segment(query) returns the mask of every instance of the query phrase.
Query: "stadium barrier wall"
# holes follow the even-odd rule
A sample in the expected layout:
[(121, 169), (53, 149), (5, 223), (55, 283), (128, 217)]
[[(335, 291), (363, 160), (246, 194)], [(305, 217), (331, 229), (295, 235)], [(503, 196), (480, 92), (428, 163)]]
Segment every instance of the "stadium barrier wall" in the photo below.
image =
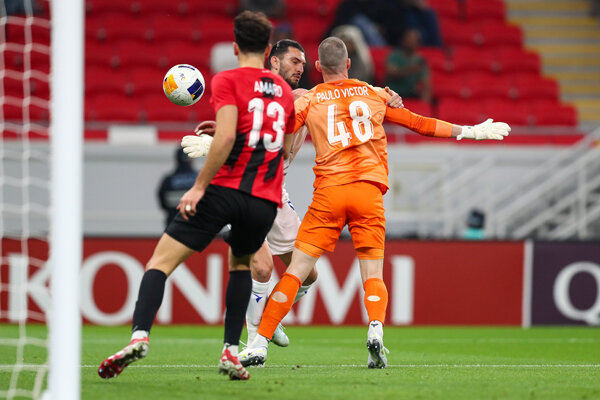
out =
[[(600, 325), (600, 242), (403, 241), (390, 239), (387, 243), (384, 274), (389, 293), (387, 324), (394, 325)], [(109, 238), (87, 238), (84, 242), (84, 257), (81, 269), (80, 306), (85, 323), (107, 325), (128, 324), (132, 315), (145, 262), (150, 258), (157, 239)], [(217, 239), (203, 253), (194, 255), (176, 270), (168, 281), (164, 300), (157, 316), (157, 324), (220, 324), (223, 318), (225, 289), (228, 276), (226, 265), (227, 244)], [(357, 260), (350, 241), (339, 242), (334, 253), (325, 254), (318, 263), (319, 277), (318, 282), (285, 319), (285, 324), (364, 324), (368, 320), (362, 302), (363, 292)], [(30, 258), (20, 250), (21, 241), (2, 238), (2, 261), (0, 280), (3, 288), (11, 288), (0, 293), (0, 307), (6, 317), (1, 322), (13, 322), (11, 316), (17, 319), (23, 307), (46, 312), (49, 304), (48, 267), (35, 261), (46, 259), (47, 242), (31, 239), (28, 244)], [(275, 280), (285, 267), (279, 262)]]

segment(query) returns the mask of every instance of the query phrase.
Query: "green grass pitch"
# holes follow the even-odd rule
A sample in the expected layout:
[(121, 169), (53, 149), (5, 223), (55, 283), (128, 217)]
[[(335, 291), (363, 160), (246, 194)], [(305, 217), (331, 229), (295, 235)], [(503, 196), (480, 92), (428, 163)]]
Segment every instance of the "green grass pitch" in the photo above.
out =
[[(102, 360), (128, 343), (129, 327), (106, 327), (84, 326), (82, 340), (82, 399), (253, 399), (435, 399), (600, 399), (600, 331), (596, 328), (551, 328), (433, 327), (386, 327), (384, 341), (390, 351), (387, 370), (367, 370), (366, 327), (290, 327), (286, 330), (292, 342), (287, 349), (271, 345), (266, 368), (249, 368), (251, 376), (250, 381), (229, 381), (227, 377), (218, 374), (216, 365), (221, 352), (223, 330), (222, 326), (156, 326), (152, 331), (150, 352), (147, 358), (131, 365), (119, 377), (109, 380), (99, 379), (96, 369)], [(38, 347), (26, 346), (25, 363), (38, 363), (45, 358), (45, 351)], [(14, 364), (15, 346), (0, 345), (0, 365)], [(17, 336), (17, 326), (0, 325), (0, 338)], [(0, 392), (8, 387), (11, 373), (4, 367), (0, 372)], [(44, 336), (43, 327), (27, 327), (28, 336)], [(31, 376), (23, 373), (18, 385), (26, 388)]]

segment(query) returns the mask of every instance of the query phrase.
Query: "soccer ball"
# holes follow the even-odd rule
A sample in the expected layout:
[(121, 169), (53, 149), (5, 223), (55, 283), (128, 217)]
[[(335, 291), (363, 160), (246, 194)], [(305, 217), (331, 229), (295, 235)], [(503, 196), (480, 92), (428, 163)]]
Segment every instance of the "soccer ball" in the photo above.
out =
[(163, 89), (165, 94), (170, 101), (176, 105), (187, 106), (193, 105), (201, 98), (205, 91), (205, 83), (203, 75), (198, 69), (191, 65), (185, 64), (179, 64), (172, 67), (165, 76), (163, 82)]

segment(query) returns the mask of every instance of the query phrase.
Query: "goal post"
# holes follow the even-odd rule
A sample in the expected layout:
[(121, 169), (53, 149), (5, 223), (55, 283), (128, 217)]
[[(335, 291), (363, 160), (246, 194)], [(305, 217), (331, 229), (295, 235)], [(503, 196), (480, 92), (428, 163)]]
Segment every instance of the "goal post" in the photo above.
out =
[(81, 317), (79, 309), (79, 274), (82, 257), (82, 191), (83, 147), (83, 118), (84, 24), (84, 0), (51, 0), (52, 25), (51, 34), (51, 76), (50, 80), (51, 98), (50, 102), (51, 118), (50, 128), (51, 168), (50, 266), (51, 270), (50, 289), (52, 304), (49, 319), (49, 364), (48, 395), (44, 398), (67, 400), (76, 400), (80, 398), (81, 354)]

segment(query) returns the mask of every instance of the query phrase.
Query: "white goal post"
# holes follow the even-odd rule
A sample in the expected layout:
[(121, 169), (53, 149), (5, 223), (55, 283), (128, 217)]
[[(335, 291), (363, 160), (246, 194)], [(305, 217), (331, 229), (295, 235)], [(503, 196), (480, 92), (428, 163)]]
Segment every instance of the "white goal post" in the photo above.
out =
[(51, 115), (50, 134), (52, 161), (51, 166), (51, 219), (50, 240), (51, 290), (52, 304), (49, 320), (49, 358), (48, 399), (75, 400), (80, 399), (81, 337), (81, 317), (79, 309), (79, 273), (82, 257), (82, 177), (83, 161), (84, 27), (84, 0), (51, 0), (52, 25), (51, 34), (51, 77), (50, 81), (51, 97), (50, 105)]

